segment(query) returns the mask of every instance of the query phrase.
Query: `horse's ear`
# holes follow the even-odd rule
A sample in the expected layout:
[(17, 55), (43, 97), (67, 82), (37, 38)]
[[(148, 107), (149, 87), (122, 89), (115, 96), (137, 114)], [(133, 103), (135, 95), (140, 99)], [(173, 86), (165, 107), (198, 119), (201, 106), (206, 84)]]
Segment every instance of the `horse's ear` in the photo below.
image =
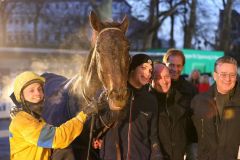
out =
[(126, 15), (125, 15), (121, 23), (121, 26), (120, 27), (123, 32), (126, 33), (127, 29), (128, 29), (129, 21)]
[(96, 14), (94, 11), (91, 11), (89, 17), (89, 21), (92, 28), (97, 31), (100, 31), (101, 30), (100, 26), (101, 28), (101, 23)]

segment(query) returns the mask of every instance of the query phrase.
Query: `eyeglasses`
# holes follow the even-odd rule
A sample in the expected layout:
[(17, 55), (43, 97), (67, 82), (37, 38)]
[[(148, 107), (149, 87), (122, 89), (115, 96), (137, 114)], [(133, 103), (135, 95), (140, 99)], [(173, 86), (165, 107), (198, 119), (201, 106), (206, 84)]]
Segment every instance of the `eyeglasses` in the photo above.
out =
[(231, 79), (235, 79), (237, 75), (238, 74), (232, 73), (229, 74), (225, 73), (218, 73), (216, 72), (220, 78), (225, 79), (228, 77)]

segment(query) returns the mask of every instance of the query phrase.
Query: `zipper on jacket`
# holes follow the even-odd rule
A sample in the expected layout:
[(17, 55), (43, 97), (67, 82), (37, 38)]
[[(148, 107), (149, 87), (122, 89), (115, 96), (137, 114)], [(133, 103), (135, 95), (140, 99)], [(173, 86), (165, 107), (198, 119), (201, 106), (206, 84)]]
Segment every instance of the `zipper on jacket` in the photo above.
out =
[(174, 148), (173, 139), (173, 121), (170, 115), (168, 108), (168, 99), (169, 95), (167, 93), (165, 100), (165, 108), (170, 124), (170, 139), (171, 143), (170, 141), (171, 145), (171, 158), (173, 156), (174, 152), (173, 146)]
[(205, 119), (201, 118), (201, 138), (204, 138), (204, 120)]
[[(213, 106), (215, 106), (215, 110), (217, 114), (215, 117), (215, 121), (214, 119), (215, 122), (214, 123), (216, 127), (217, 141), (218, 143), (219, 141), (219, 123), (221, 123), (221, 119), (220, 114), (217, 108), (216, 97), (214, 97), (214, 101), (215, 105)], [(224, 112), (224, 107), (222, 113), (223, 115)]]
[(131, 157), (130, 153), (131, 155), (131, 134), (132, 120), (132, 110), (134, 99), (135, 98), (133, 94), (133, 93), (132, 91), (130, 103), (129, 119), (128, 134), (128, 139), (127, 137), (128, 143), (127, 155), (126, 159), (129, 160), (130, 160), (130, 155)]
[(219, 142), (219, 129), (218, 122), (217, 118), (219, 117), (216, 117), (216, 121), (215, 122), (217, 135), (217, 139)]

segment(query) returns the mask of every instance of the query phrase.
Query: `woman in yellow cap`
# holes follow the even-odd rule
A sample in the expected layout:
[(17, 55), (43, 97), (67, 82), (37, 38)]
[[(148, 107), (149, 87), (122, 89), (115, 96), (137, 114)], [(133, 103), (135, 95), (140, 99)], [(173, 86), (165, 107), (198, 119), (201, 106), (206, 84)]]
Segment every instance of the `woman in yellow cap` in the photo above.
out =
[[(10, 150), (11, 160), (21, 160), (25, 159), (32, 160), (46, 160), (50, 159), (51, 155), (51, 148), (65, 148), (80, 134), (82, 130), (88, 114), (91, 114), (89, 108), (85, 115), (84, 111), (81, 112), (75, 117), (58, 127), (55, 127), (48, 124), (42, 119), (41, 114), (42, 109), (43, 105), (44, 97), (43, 87), (45, 80), (44, 78), (33, 72), (29, 71), (25, 71), (17, 76), (14, 82), (14, 92), (13, 96), (19, 105), (16, 107), (20, 108), (13, 118), (9, 127)], [(93, 108), (91, 112), (95, 112)]]

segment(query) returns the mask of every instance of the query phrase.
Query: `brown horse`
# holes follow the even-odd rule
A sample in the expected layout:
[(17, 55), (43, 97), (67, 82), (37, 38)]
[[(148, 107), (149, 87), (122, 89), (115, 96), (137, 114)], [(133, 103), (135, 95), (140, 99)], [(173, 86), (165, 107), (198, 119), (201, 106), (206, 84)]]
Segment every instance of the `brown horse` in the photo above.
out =
[(126, 16), (122, 22), (123, 23), (109, 22), (100, 22), (93, 11), (90, 15), (90, 20), (93, 31), (93, 37), (92, 41), (95, 45), (88, 58), (82, 70), (81, 76), (79, 76), (74, 84), (72, 89), (73, 93), (80, 93), (80, 96), (84, 95), (85, 100), (89, 101), (95, 96), (97, 91), (102, 88), (106, 90), (110, 107), (113, 110), (120, 110), (125, 105), (127, 97), (127, 80), (128, 76), (129, 56), (129, 44), (127, 38), (124, 36), (128, 26), (128, 22)]
[[(46, 78), (45, 91), (45, 105), (43, 113), (43, 116), (48, 123), (58, 126), (74, 116), (85, 107), (87, 107), (92, 101), (98, 97), (100, 92), (105, 91), (110, 110), (121, 110), (126, 104), (128, 97), (127, 83), (129, 62), (129, 43), (125, 35), (128, 27), (128, 19), (125, 17), (121, 23), (113, 22), (100, 22), (94, 12), (91, 12), (89, 17), (91, 26), (93, 30), (93, 48), (87, 58), (83, 67), (78, 75), (71, 79), (67, 79), (61, 76), (49, 73), (42, 75)], [(88, 130), (81, 134), (78, 142), (83, 144), (82, 146), (86, 148), (86, 139), (88, 142), (89, 132), (88, 127), (84, 127)], [(79, 151), (79, 154), (84, 154)]]

